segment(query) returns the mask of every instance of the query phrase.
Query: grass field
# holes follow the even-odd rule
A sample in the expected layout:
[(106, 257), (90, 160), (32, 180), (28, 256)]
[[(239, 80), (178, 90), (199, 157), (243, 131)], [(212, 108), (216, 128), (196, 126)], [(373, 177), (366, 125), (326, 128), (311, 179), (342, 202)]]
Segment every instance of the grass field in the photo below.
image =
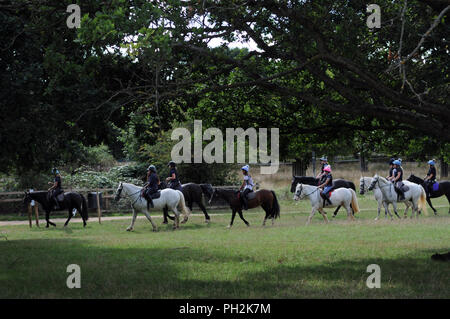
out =
[[(322, 298), (450, 298), (450, 268), (448, 263), (431, 261), (430, 256), (437, 252), (443, 253), (450, 250), (450, 218), (446, 198), (432, 200), (438, 208), (439, 216), (422, 216), (417, 220), (373, 220), (376, 214), (376, 204), (371, 195), (358, 198), (362, 211), (355, 222), (347, 222), (344, 210), (326, 226), (318, 213), (310, 226), (304, 226), (310, 210), (309, 201), (293, 202), (290, 193), (280, 193), (281, 218), (272, 226), (261, 227), (263, 211), (253, 210), (243, 213), (252, 226), (248, 229), (237, 216), (232, 230), (226, 229), (231, 214), (227, 211), (218, 211), (226, 215), (212, 214), (212, 224), (203, 224), (203, 217), (193, 216), (180, 230), (172, 231), (170, 227), (160, 225), (158, 233), (153, 233), (147, 220), (138, 218), (134, 232), (125, 232), (130, 220), (112, 221), (99, 225), (93, 217), (84, 230), (81, 223), (71, 223), (66, 230), (60, 224), (51, 229), (22, 226), (0, 227), (0, 298)], [(66, 284), (67, 274), (66, 267), (70, 264), (78, 264), (81, 268), (81, 289), (67, 289)], [(378, 264), (381, 268), (381, 289), (369, 289), (366, 285), (367, 274), (366, 269), (369, 264)], [(403, 216), (404, 204), (399, 206)]]

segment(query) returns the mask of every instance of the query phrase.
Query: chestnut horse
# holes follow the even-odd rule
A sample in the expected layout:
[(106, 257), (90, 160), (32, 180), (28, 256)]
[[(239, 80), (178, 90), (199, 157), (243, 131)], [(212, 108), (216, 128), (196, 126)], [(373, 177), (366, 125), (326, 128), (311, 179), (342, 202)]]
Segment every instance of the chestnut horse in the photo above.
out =
[[(272, 219), (272, 225), (274, 224), (274, 220), (280, 216), (280, 208), (275, 192), (271, 190), (262, 189), (253, 193), (255, 198), (248, 198), (248, 209), (257, 208), (255, 207), (261, 206), (266, 213), (262, 226), (263, 225), (264, 227), (268, 218)], [(237, 212), (246, 225), (249, 226), (251, 225), (244, 219), (242, 211), (242, 203), (239, 197), (240, 193), (234, 190), (214, 188), (210, 201), (216, 196), (220, 197), (230, 204), (230, 208), (232, 209), (232, 216), (230, 224), (226, 227), (231, 228), (233, 224), (236, 213)], [(251, 192), (248, 196), (253, 196)]]

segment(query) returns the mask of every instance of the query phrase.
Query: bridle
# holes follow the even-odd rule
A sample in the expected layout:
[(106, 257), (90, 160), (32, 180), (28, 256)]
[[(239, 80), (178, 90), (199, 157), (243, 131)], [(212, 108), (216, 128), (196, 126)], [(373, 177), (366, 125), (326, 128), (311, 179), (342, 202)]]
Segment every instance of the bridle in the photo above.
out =
[(304, 199), (303, 198), (308, 196), (318, 191), (319, 189), (317, 186), (316, 189), (310, 193), (309, 194), (305, 194), (302, 196), (301, 196), (303, 188), (303, 185), (301, 185), (299, 190), (296, 192), (296, 196), (300, 198), (300, 199)]
[[(116, 197), (118, 201), (120, 199), (123, 188), (123, 183), (121, 183), (117, 191)], [(134, 205), (138, 200), (142, 200), (142, 196), (138, 196), (136, 200), (134, 200), (134, 202), (130, 205), (134, 206)], [(138, 191), (129, 195), (124, 196), (126, 197), (130, 197), (141, 192), (141, 190), (138, 190)]]

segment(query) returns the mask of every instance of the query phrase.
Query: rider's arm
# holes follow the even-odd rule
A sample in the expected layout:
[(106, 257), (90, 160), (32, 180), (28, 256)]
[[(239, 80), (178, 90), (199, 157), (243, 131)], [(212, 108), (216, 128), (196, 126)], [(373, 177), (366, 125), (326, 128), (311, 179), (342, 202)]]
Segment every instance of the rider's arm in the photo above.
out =
[(398, 171), (397, 176), (394, 176), (396, 177), (392, 180), (395, 182), (400, 178), (401, 173), (399, 172)]
[(246, 183), (245, 180), (244, 180), (239, 190), (241, 190), (245, 187)]
[(173, 174), (165, 179), (168, 181), (171, 180), (175, 180), (176, 176), (175, 178), (175, 173), (171, 173)]

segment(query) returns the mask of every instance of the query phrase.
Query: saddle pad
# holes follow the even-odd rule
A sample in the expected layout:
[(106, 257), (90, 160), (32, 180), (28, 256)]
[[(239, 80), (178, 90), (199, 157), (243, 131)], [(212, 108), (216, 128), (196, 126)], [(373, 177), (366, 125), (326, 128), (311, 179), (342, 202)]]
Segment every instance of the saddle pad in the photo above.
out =
[(435, 182), (432, 186), (433, 191), (438, 191), (439, 189), (439, 183), (437, 182)]
[(409, 189), (409, 187), (404, 184), (403, 184), (401, 188), (401, 189), (403, 192), (407, 192)]
[(251, 192), (247, 195), (247, 199), (250, 200), (254, 199), (256, 197), (256, 193), (255, 192)]
[(156, 199), (160, 197), (161, 193), (160, 191), (157, 192), (150, 195), (152, 196), (149, 196), (153, 199)]
[(58, 201), (61, 202), (64, 200), (64, 194), (62, 193), (58, 195), (57, 198)]

